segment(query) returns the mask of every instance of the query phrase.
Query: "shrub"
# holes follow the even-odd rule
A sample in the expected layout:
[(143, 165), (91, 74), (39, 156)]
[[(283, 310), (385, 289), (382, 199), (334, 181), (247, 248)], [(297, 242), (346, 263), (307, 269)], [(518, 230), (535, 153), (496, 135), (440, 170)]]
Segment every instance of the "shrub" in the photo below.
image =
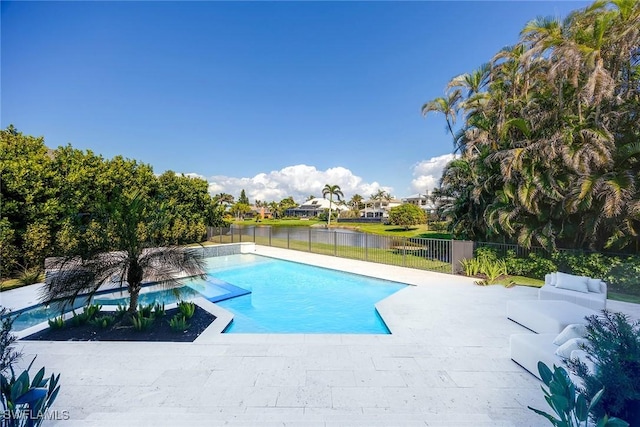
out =
[(412, 204), (404, 204), (402, 205), (391, 208), (389, 212), (389, 224), (403, 226), (407, 231), (410, 226), (426, 223), (426, 218), (424, 210), (417, 206)]
[[(528, 408), (540, 415), (548, 419), (554, 426), (561, 427), (587, 427), (589, 415), (594, 406), (598, 404), (603, 394), (604, 389), (599, 390), (590, 401), (582, 394), (578, 393), (568, 374), (564, 368), (554, 366), (553, 372), (542, 362), (538, 362), (538, 369), (543, 382), (549, 390), (542, 389), (545, 395), (545, 399), (555, 414), (555, 416), (529, 406)], [(597, 427), (625, 427), (630, 424), (617, 418), (609, 418), (605, 415), (597, 420)]]
[(472, 258), (470, 259), (463, 259), (461, 262), (465, 275), (470, 276), (477, 276), (480, 272), (480, 260), (476, 258)]
[(43, 278), (41, 270), (38, 268), (24, 268), (18, 278), (18, 282), (22, 285), (29, 285), (41, 282)]
[(588, 399), (592, 399), (600, 389), (604, 388), (605, 392), (599, 402), (594, 407), (592, 413), (595, 417), (602, 417), (605, 413), (624, 419), (634, 426), (640, 425), (640, 321), (631, 323), (627, 317), (620, 313), (613, 313), (605, 310), (600, 316), (588, 316), (587, 333), (586, 337), (590, 342), (587, 347), (588, 357), (596, 366), (595, 372), (590, 372), (585, 363), (575, 360), (568, 360), (567, 365), (571, 371), (583, 379), (584, 385), (582, 391)]
[(111, 325), (112, 325), (114, 321), (114, 317), (110, 315), (105, 315), (101, 316), (97, 316), (93, 319), (88, 322), (93, 326), (100, 328), (105, 329)]
[(141, 304), (139, 304), (138, 308), (138, 312), (141, 316), (149, 318), (152, 317), (154, 306), (154, 304), (145, 305)]
[(187, 322), (185, 318), (182, 314), (176, 314), (169, 322), (169, 324), (171, 328), (174, 332), (182, 332), (188, 329), (190, 325)]
[(0, 316), (1, 320), (0, 327), (0, 375), (12, 366), (15, 361), (22, 357), (21, 353), (14, 350), (13, 345), (17, 338), (16, 336), (11, 333), (14, 318), (8, 310), (4, 307), (0, 309)]
[(125, 316), (125, 315), (127, 312), (127, 306), (122, 304), (118, 303), (115, 313), (116, 318), (120, 319)]
[(612, 290), (635, 295), (640, 295), (640, 257), (636, 256), (630, 256), (623, 259), (618, 258), (610, 259), (611, 268), (603, 278), (611, 287)]
[(185, 319), (189, 319), (194, 315), (195, 311), (195, 304), (192, 302), (180, 301), (178, 304), (178, 308), (180, 312)]
[[(2, 421), (2, 426), (40, 426), (46, 417), (49, 408), (55, 400), (60, 388), (58, 384), (60, 376), (52, 374), (49, 378), (45, 378), (45, 367), (41, 368), (31, 380), (29, 373), (35, 360), (35, 356), (26, 369), (16, 376), (13, 365), (22, 355), (14, 351), (13, 346), (16, 338), (11, 332), (14, 318), (4, 317), (1, 324), (0, 344), (2, 356), (0, 364), (0, 398), (3, 410)], [(0, 311), (0, 315), (4, 315), (6, 311), (3, 307)]]
[(158, 318), (166, 316), (165, 305), (164, 303), (160, 304), (161, 303), (157, 303), (154, 305), (153, 312), (153, 316)]
[(507, 275), (507, 269), (506, 264), (504, 260), (484, 260), (481, 270), (486, 276), (488, 284), (494, 284), (498, 278), (504, 275)]
[(102, 308), (102, 306), (98, 304), (90, 304), (83, 308), (83, 312), (79, 314), (73, 311), (73, 316), (71, 322), (73, 326), (80, 326), (85, 324), (89, 322), (99, 313)]
[(48, 320), (49, 327), (52, 329), (62, 329), (65, 325), (65, 323), (63, 315), (61, 315)]
[(137, 312), (131, 319), (132, 324), (135, 331), (141, 332), (147, 330), (151, 326), (154, 321), (154, 317), (144, 317), (141, 312)]

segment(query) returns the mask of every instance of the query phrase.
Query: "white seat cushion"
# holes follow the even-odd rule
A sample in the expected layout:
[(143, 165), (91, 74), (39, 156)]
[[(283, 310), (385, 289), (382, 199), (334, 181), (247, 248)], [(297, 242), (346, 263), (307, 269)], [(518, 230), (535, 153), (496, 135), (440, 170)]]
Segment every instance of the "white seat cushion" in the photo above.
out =
[(507, 307), (507, 317), (525, 327), (537, 333), (552, 333), (557, 335), (570, 324), (587, 324), (586, 316), (598, 315), (598, 312), (576, 304), (560, 300), (513, 300), (508, 302)]

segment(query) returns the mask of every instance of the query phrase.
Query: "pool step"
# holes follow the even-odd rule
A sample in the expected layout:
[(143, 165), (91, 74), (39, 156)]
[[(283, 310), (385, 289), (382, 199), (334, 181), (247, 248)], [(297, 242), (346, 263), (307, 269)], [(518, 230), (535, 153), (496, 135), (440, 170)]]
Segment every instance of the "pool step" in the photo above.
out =
[(252, 293), (250, 291), (231, 284), (216, 278), (209, 277), (206, 282), (208, 283), (228, 291), (229, 292), (218, 295), (213, 296), (207, 299), (212, 302), (218, 302)]

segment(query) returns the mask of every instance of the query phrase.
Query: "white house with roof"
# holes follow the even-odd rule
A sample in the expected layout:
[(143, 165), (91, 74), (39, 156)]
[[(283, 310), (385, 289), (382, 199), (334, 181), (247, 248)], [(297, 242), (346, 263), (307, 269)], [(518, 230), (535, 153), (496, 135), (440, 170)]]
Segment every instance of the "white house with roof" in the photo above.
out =
[[(322, 213), (329, 210), (329, 206), (330, 202), (329, 199), (321, 198), (314, 198), (306, 201), (298, 207), (287, 209), (285, 213), (286, 216), (299, 217), (314, 217), (318, 216)], [(335, 199), (331, 205), (331, 209), (335, 212), (341, 212), (350, 209), (346, 206), (337, 204)]]
[(375, 199), (368, 199), (363, 202), (365, 207), (364, 209), (360, 211), (360, 216), (364, 218), (388, 218), (390, 209), (394, 207), (402, 205), (402, 201), (398, 199), (393, 198), (388, 200), (386, 199), (377, 200)]
[(419, 207), (424, 210), (427, 215), (436, 212), (436, 207), (431, 198), (430, 193), (422, 194), (418, 193), (418, 194), (413, 195), (403, 198), (402, 201), (403, 203), (412, 204)]

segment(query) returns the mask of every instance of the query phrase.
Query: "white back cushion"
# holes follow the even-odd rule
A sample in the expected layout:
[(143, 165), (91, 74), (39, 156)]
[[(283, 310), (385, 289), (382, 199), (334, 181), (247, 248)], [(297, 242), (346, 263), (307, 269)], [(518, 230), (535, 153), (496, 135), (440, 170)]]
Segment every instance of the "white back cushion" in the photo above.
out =
[(587, 281), (588, 288), (589, 292), (600, 293), (601, 293), (601, 281), (600, 279), (596, 279), (588, 278)]
[(559, 346), (565, 343), (569, 340), (575, 338), (584, 338), (587, 333), (586, 325), (582, 324), (571, 324), (566, 326), (562, 332), (554, 339), (553, 343)]
[(556, 287), (558, 288), (576, 291), (585, 293), (589, 293), (588, 282), (588, 278), (583, 276), (577, 276), (565, 273), (557, 272), (556, 275), (557, 282), (556, 283)]
[(585, 346), (590, 342), (584, 338), (572, 338), (557, 348), (555, 352), (556, 355), (565, 358), (570, 358), (572, 351), (581, 349), (580, 346)]

